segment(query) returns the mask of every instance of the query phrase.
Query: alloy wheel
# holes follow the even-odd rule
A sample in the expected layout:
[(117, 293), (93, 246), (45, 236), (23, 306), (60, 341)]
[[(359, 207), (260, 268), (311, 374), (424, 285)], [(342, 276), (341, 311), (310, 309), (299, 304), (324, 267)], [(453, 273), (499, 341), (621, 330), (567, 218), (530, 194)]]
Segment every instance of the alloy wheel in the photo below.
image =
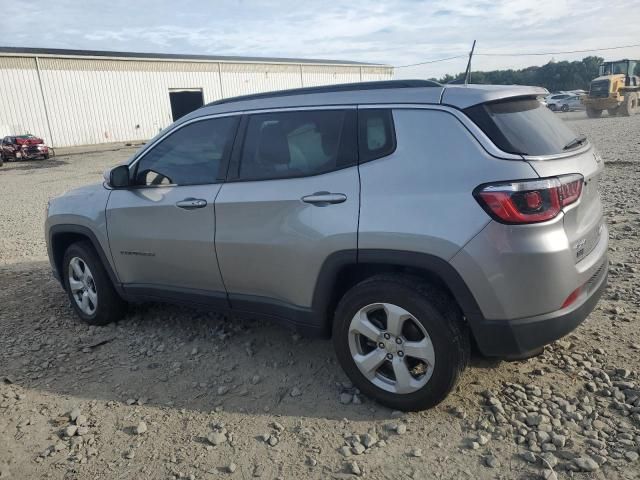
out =
[(433, 344), (425, 328), (413, 315), (403, 308), (389, 303), (376, 303), (365, 306), (354, 315), (349, 325), (349, 349), (357, 368), (372, 384), (388, 392), (399, 394), (408, 394), (418, 390), (428, 383), (433, 373), (435, 364), (435, 354)]
[(68, 277), (70, 290), (78, 308), (86, 315), (91, 316), (96, 312), (98, 301), (98, 294), (93, 276), (86, 262), (78, 257), (73, 257), (69, 263), (69, 268)]

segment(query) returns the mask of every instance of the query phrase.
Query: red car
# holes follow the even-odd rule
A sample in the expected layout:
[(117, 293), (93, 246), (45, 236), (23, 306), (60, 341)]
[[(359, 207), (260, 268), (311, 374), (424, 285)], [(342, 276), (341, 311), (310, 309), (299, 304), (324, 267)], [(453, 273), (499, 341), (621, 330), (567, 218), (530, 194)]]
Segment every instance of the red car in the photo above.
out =
[(49, 147), (45, 145), (42, 139), (29, 134), (17, 136), (8, 136), (3, 138), (0, 144), (0, 161), (11, 161), (35, 159), (43, 160), (48, 159), (50, 154)]

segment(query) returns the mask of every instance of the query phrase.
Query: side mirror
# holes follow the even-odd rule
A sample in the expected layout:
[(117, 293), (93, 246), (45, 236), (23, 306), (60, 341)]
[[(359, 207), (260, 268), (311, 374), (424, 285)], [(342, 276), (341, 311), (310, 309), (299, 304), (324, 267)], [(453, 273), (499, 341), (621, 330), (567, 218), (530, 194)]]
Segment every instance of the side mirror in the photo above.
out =
[(130, 174), (128, 165), (120, 165), (115, 167), (109, 171), (108, 185), (113, 188), (125, 188), (130, 186), (131, 184)]

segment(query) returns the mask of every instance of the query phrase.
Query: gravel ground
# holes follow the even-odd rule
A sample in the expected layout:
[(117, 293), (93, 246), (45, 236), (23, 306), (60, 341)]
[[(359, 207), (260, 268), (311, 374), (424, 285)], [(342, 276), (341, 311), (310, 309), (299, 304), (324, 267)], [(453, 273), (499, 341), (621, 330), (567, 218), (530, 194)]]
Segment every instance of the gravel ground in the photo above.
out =
[(640, 117), (585, 119), (584, 113), (562, 114), (572, 127), (590, 137), (608, 162), (602, 186), (606, 214), (611, 230), (611, 283), (597, 309), (577, 331), (546, 349), (542, 355), (524, 362), (500, 362), (474, 358), (455, 392), (441, 405), (427, 412), (406, 414), (390, 411), (359, 395), (341, 372), (329, 341), (306, 339), (266, 322), (227, 318), (211, 312), (161, 305), (136, 306), (124, 321), (104, 327), (89, 327), (77, 321), (60, 286), (51, 278), (41, 232), (47, 199), (75, 186), (99, 180), (104, 169), (126, 159), (132, 150), (66, 156), (43, 162), (5, 164), (0, 175), (0, 478), (76, 479), (272, 478), (473, 479), (640, 479), (640, 336), (638, 329), (640, 286), (638, 279), (640, 209), (636, 200), (640, 193)]

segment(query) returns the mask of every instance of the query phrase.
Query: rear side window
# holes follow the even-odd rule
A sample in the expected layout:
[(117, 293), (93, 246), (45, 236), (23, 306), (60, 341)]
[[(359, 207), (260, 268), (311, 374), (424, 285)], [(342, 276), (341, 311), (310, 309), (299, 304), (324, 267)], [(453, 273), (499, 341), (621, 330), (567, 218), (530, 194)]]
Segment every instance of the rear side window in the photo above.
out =
[(389, 155), (395, 150), (396, 144), (392, 113), (390, 109), (360, 109), (358, 115), (359, 129), (359, 148), (360, 162), (362, 163)]
[(355, 110), (312, 110), (308, 111), (279, 112), (253, 115), (249, 117), (240, 161), (239, 178), (243, 180), (262, 180), (309, 176), (333, 171), (356, 163)]
[(575, 139), (576, 135), (552, 112), (534, 98), (527, 98), (496, 102), (478, 105), (466, 109), (465, 113), (492, 141), (497, 147), (506, 152), (524, 155), (552, 155), (566, 151), (565, 147)]

